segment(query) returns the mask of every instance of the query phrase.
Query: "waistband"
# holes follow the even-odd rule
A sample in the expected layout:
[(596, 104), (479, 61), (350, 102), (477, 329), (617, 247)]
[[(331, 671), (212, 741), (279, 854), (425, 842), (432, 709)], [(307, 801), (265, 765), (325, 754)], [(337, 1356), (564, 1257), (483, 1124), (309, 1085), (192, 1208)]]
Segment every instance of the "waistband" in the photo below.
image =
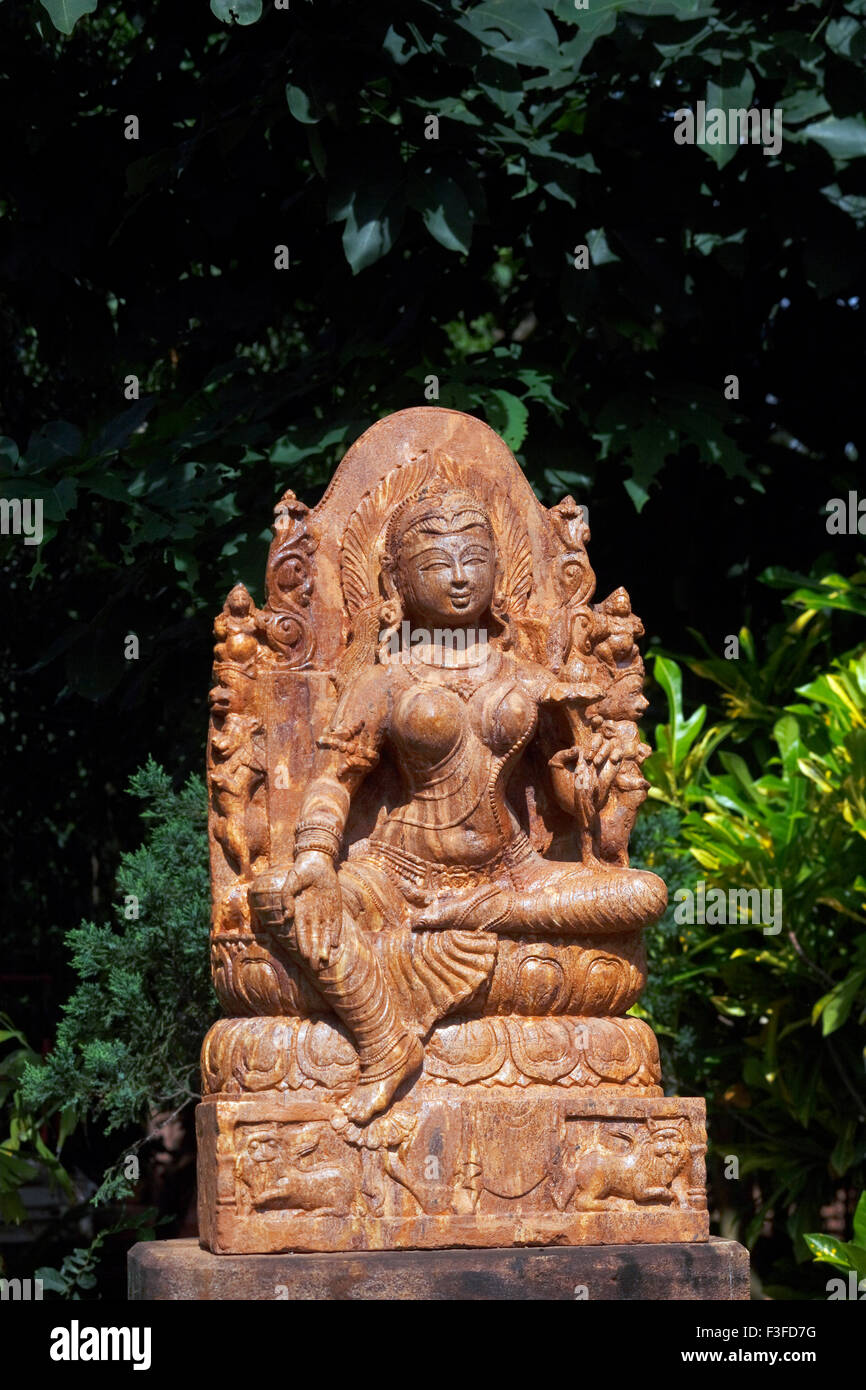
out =
[(364, 858), (374, 863), (399, 883), (405, 883), (420, 889), (435, 890), (442, 887), (462, 887), (484, 879), (501, 867), (507, 870), (531, 857), (534, 852), (530, 842), (524, 833), (519, 832), (508, 844), (489, 859), (475, 865), (445, 864), (428, 860), (381, 840), (370, 838)]

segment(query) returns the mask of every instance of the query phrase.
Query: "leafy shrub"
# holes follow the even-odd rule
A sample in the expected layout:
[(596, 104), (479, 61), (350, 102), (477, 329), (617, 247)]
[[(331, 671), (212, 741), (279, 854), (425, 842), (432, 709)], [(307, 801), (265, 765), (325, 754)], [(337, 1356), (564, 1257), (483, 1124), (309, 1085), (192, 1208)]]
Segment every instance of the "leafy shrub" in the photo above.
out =
[[(201, 778), (192, 776), (180, 791), (174, 791), (169, 775), (151, 760), (129, 782), (130, 793), (144, 803), (145, 844), (122, 858), (117, 880), (120, 899), (114, 925), (84, 924), (68, 933), (67, 940), (80, 982), (65, 1007), (55, 1047), (43, 1063), (26, 1067), (21, 1092), (33, 1108), (72, 1108), (77, 1118), (99, 1118), (107, 1133), (132, 1124), (144, 1126), (166, 1111), (177, 1113), (198, 1095), (198, 1055), (203, 1036), (218, 1010), (210, 979), (208, 943), (210, 908), (205, 789)], [(96, 1200), (129, 1196), (133, 1187), (119, 1164), (107, 1174)]]
[[(27, 1068), (40, 1065), (39, 1054), (31, 1048), (24, 1036), (5, 1015), (0, 1014), (0, 1047), (5, 1053), (0, 1059), (0, 1111), (8, 1115), (8, 1133), (0, 1141), (0, 1223), (20, 1223), (27, 1215), (20, 1194), (22, 1188), (38, 1179), (41, 1174), (47, 1176), (52, 1185), (61, 1187), (69, 1198), (73, 1195), (70, 1179), (53, 1151), (46, 1143), (41, 1132), (54, 1108), (38, 1104), (35, 1109), (29, 1109), (21, 1090), (21, 1082)], [(74, 1115), (70, 1107), (64, 1107), (58, 1116), (57, 1131), (57, 1149), (61, 1148), (74, 1124)]]
[[(802, 610), (763, 665), (758, 664), (750, 634), (740, 634), (749, 664), (697, 662), (697, 670), (726, 684), (728, 723), (704, 729), (706, 709), (684, 715), (680, 667), (667, 657), (656, 657), (655, 673), (668, 701), (668, 722), (656, 732), (656, 750), (645, 766), (664, 818), (651, 814), (638, 835), (638, 852), (670, 863), (671, 906), (651, 945), (651, 982), (641, 1005), (661, 1034), (677, 1089), (708, 1096), (718, 1205), (750, 1246), (762, 1234), (789, 1237), (797, 1261), (807, 1259), (805, 1233), (820, 1224), (821, 1211), (844, 1187), (849, 1193), (863, 1187), (866, 1132), (861, 1028), (866, 1013), (866, 881), (862, 873), (866, 832), (866, 654), (860, 649), (829, 661), (815, 678), (782, 692), (791, 668), (803, 673), (793, 649), (799, 641), (814, 651), (826, 645), (829, 615), (818, 606), (825, 594), (850, 613), (863, 611), (863, 574), (847, 582), (836, 576), (791, 594), (790, 601)], [(710, 889), (782, 890), (780, 929), (740, 912), (725, 925), (689, 921), (681, 888), (694, 891), (700, 877)], [(745, 722), (745, 755), (731, 750)]]
[(866, 1289), (866, 1191), (860, 1195), (853, 1217), (853, 1240), (845, 1242), (831, 1235), (815, 1233), (805, 1235), (804, 1239), (816, 1263), (830, 1264), (848, 1274), (853, 1272), (856, 1276), (855, 1284)]

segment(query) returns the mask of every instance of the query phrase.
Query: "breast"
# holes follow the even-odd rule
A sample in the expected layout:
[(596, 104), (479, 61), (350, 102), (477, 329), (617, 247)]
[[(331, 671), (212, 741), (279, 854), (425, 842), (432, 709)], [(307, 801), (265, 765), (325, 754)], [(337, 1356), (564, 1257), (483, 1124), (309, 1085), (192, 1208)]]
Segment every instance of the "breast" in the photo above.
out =
[(530, 695), (519, 686), (499, 684), (489, 692), (483, 703), (481, 717), (481, 736), (484, 743), (499, 757), (505, 757), (520, 744), (528, 740), (535, 728), (537, 717), (537, 707)]
[(395, 736), (413, 762), (434, 766), (454, 750), (465, 730), (466, 716), (462, 701), (454, 693), (429, 686), (406, 690), (399, 698), (394, 708), (393, 725)]

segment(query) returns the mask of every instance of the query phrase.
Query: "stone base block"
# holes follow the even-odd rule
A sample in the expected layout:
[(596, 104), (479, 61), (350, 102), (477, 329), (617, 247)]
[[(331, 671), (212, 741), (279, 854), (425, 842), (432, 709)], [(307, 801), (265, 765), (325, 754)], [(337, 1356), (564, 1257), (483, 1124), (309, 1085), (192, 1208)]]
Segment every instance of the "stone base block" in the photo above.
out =
[(551, 1248), (365, 1252), (349, 1254), (215, 1255), (200, 1248), (194, 1240), (175, 1240), (136, 1244), (128, 1257), (130, 1300), (559, 1300), (613, 1301), (664, 1300), (747, 1300), (749, 1296), (749, 1253), (734, 1241), (711, 1238), (707, 1242), (691, 1244), (583, 1246)]
[(705, 1109), (703, 1100), (627, 1095), (621, 1090), (590, 1094), (538, 1087), (488, 1089), (444, 1084), (413, 1093), (364, 1129), (334, 1127), (343, 1117), (333, 1102), (284, 1092), (209, 1097), (197, 1108), (200, 1235), (204, 1246), (215, 1254), (447, 1249), (453, 1247), (567, 1246), (707, 1241), (708, 1231), (705, 1191)]

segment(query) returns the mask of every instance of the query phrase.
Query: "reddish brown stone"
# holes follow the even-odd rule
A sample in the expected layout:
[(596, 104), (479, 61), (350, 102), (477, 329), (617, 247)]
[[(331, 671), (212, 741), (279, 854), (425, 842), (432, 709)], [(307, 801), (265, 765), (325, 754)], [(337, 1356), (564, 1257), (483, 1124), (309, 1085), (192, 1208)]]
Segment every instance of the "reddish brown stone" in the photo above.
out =
[(655, 875), (628, 867), (628, 836), (648, 787), (640, 768), (650, 750), (640, 739), (643, 667), (636, 640), (644, 631), (623, 588), (596, 604), (585, 514), (570, 497), (546, 511), (500, 438), (472, 416), (421, 407), (381, 420), (349, 450), (319, 506), (311, 512), (288, 492), (278, 505), (261, 609), (236, 585), (217, 620), (209, 763), (214, 981), (228, 1017), (211, 1028), (201, 1053), (204, 1101), (199, 1111), (201, 1239), (215, 1252), (706, 1241), (703, 1102), (664, 1098), (656, 1042), (648, 1025), (626, 1015), (646, 980), (642, 933), (665, 910), (666, 887)]

